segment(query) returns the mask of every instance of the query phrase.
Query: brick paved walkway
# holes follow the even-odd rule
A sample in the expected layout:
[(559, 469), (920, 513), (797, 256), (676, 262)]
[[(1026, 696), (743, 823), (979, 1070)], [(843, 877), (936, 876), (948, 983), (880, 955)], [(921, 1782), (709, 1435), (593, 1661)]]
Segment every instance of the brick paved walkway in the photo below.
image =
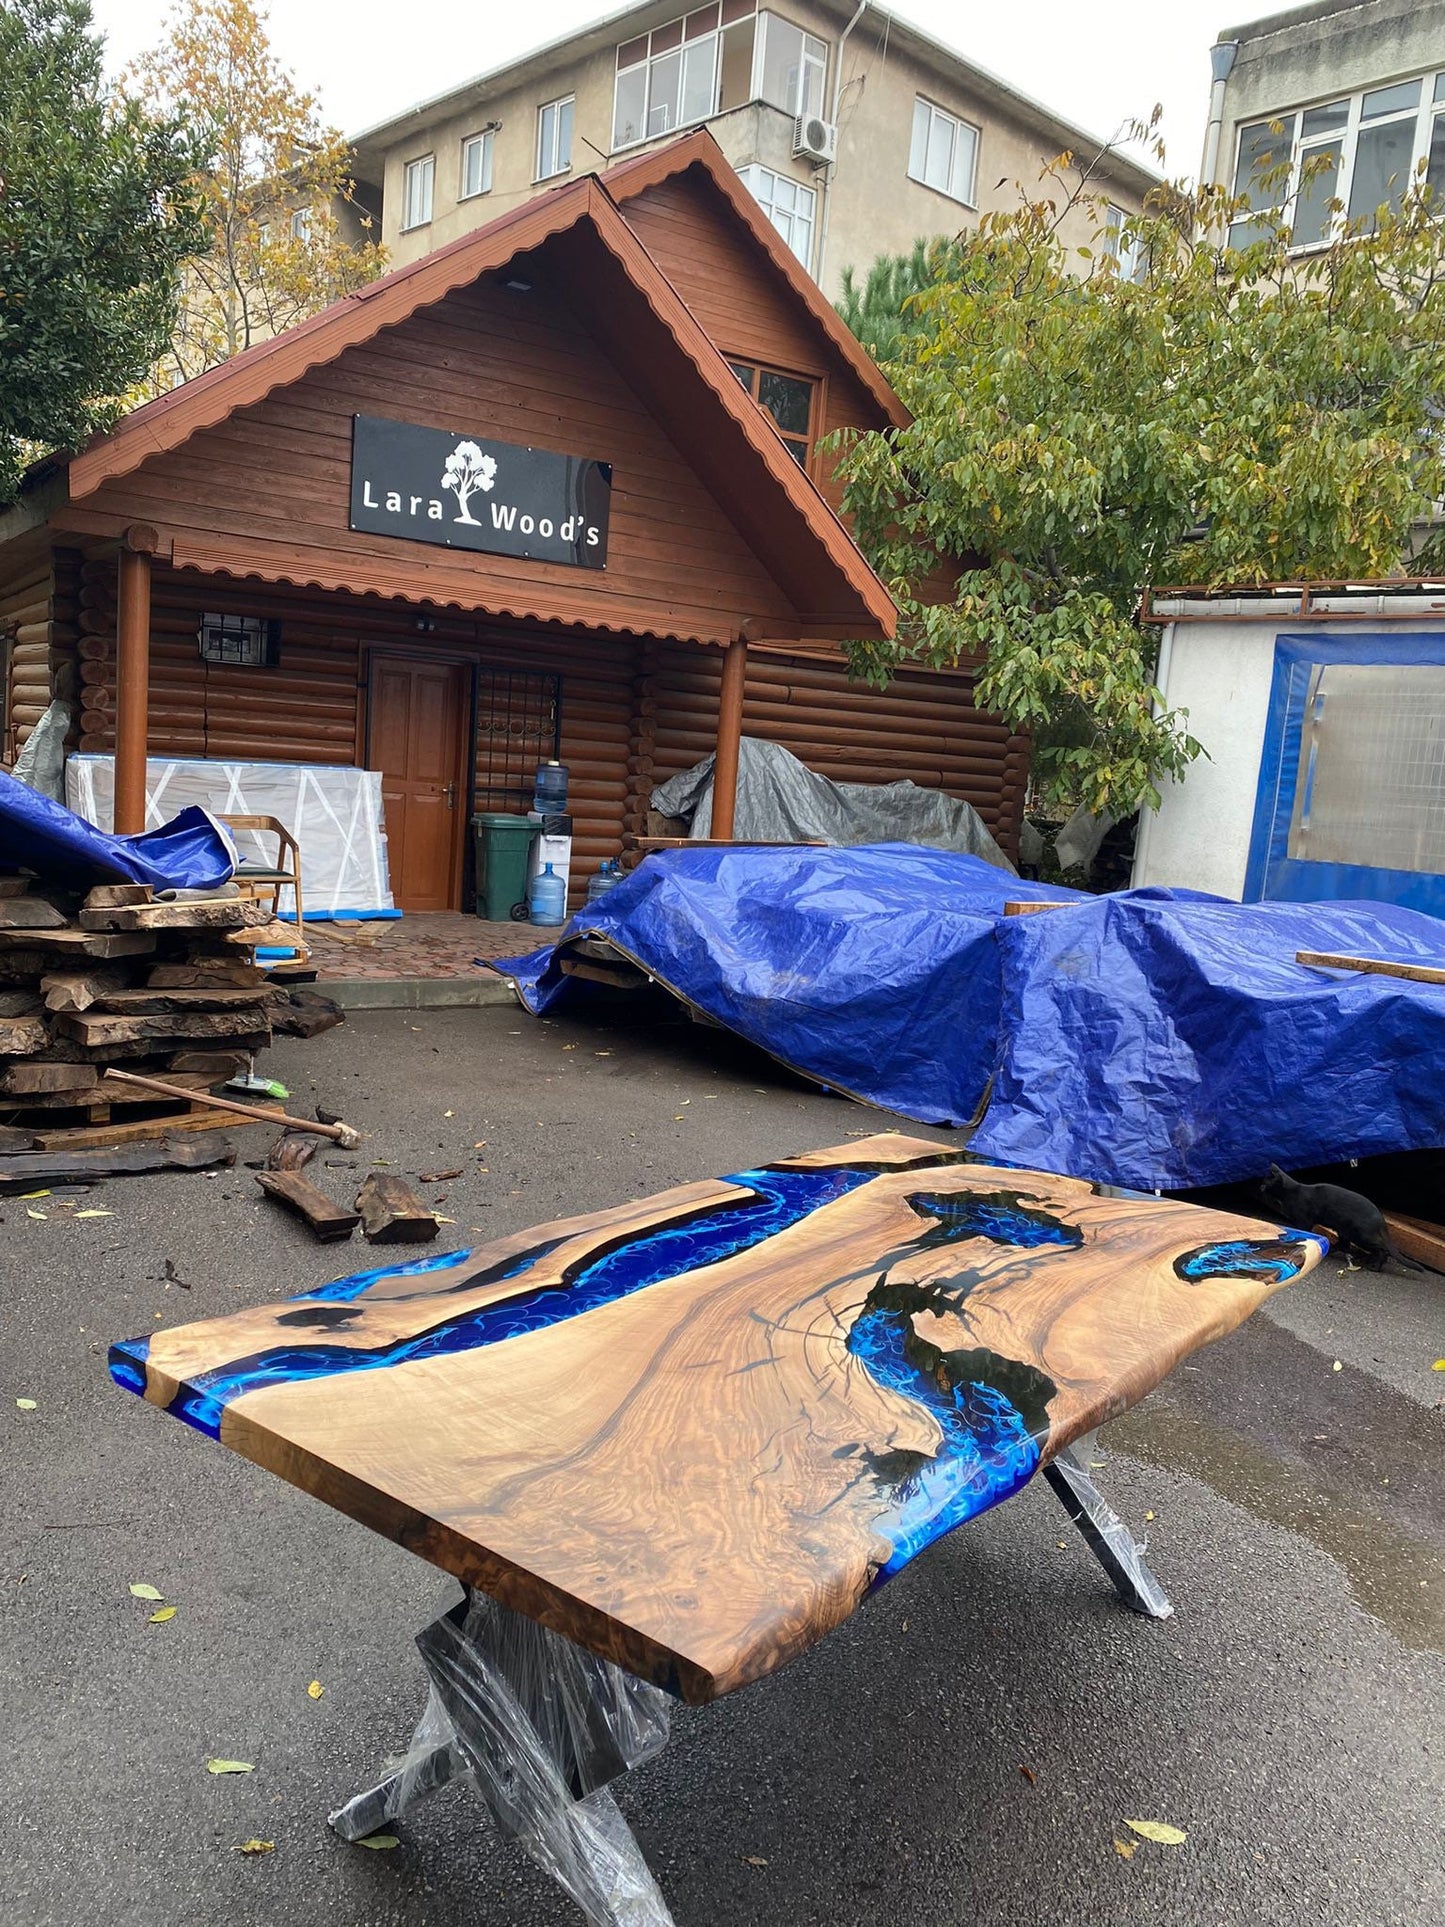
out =
[(524, 924), (488, 922), (462, 913), (408, 914), (397, 920), (365, 923), (307, 924), (307, 936), (321, 989), (329, 981), (492, 977), (493, 973), (480, 971), (474, 960), (520, 956), (548, 941), (555, 933)]

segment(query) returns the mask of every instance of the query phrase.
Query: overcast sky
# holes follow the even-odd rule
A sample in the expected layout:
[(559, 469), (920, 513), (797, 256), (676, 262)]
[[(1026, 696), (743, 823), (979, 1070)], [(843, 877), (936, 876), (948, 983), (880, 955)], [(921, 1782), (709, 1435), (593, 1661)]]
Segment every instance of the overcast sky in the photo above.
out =
[[(1027, 0), (909, 0), (896, 11), (1092, 133), (1108, 137), (1129, 117), (1145, 117), (1161, 103), (1169, 174), (1194, 174), (1199, 162), (1209, 89), (1208, 50), (1220, 28), (1271, 9), (1221, 0)], [(301, 83), (319, 90), (329, 119), (353, 133), (616, 9), (599, 0), (338, 0), (270, 0), (272, 45)], [(113, 70), (158, 39), (168, 9), (163, 0), (91, 0), (96, 23), (107, 38)]]

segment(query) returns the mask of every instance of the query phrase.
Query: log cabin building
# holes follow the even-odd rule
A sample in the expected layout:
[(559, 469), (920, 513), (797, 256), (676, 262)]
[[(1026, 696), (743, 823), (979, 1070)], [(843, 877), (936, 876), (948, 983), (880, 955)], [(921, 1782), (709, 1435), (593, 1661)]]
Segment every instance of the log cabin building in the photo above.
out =
[[(968, 674), (903, 671), (885, 692), (848, 681), (843, 641), (891, 634), (895, 609), (838, 518), (839, 492), (815, 443), (831, 429), (902, 421), (902, 406), (703, 131), (532, 200), (139, 410), (76, 456), (42, 463), (0, 523), (0, 635), (7, 636), (5, 753), (12, 758), (54, 693), (73, 703), (73, 747), (115, 755), (116, 829), (144, 827), (146, 756), (352, 765), (381, 770), (393, 895), (408, 912), (463, 907), (471, 811), (527, 809), (534, 763), (554, 753), (571, 767), (574, 903), (601, 859), (636, 846), (656, 783), (718, 750), (715, 834), (728, 833), (740, 730), (783, 744), (812, 767), (843, 781), (915, 780), (972, 802), (1006, 850), (1016, 851), (1027, 765), (1027, 742), (973, 705)], [(220, 613), (236, 648), (200, 647), (201, 622)]]

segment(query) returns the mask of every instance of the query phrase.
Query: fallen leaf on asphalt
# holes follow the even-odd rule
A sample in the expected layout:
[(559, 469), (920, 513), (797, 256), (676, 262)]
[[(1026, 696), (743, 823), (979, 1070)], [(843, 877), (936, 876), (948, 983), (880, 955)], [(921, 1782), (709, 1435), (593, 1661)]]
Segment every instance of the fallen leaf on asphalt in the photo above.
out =
[(232, 1846), (230, 1850), (248, 1856), (257, 1856), (273, 1852), (275, 1845), (274, 1841), (253, 1838), (241, 1844)]
[(575, 1050), (579, 1046), (575, 1043), (569, 1043), (561, 1046), (560, 1048), (565, 1051)]
[(457, 1222), (454, 1218), (443, 1215), (438, 1215), (435, 1221), (439, 1224), (453, 1224)]
[(1342, 1361), (1338, 1360), (1333, 1361), (1332, 1371), (1339, 1372), (1343, 1369)]
[(29, 1199), (36, 1199), (48, 1197), (53, 1195), (49, 1187), (32, 1190), (19, 1195), (22, 1201)]
[(1126, 1860), (1131, 1859), (1137, 1850), (1137, 1843), (1122, 1841), (1115, 1837), (1113, 1844), (1118, 1855)]
[(462, 1169), (456, 1169), (419, 1174), (418, 1182), (429, 1185), (453, 1180), (463, 1175)]
[(1145, 1515), (1145, 1522), (1153, 1522), (1156, 1516), (1153, 1511), (1146, 1511)]
[[(684, 1115), (680, 1113), (674, 1117), (673, 1121), (685, 1121)], [(31, 1213), (32, 1216), (41, 1214)]]
[(1441, 1358), (1433, 1362), (1431, 1369), (1437, 1372), (1445, 1372), (1445, 1358)]
[(1156, 1843), (1170, 1846), (1183, 1844), (1188, 1837), (1184, 1831), (1164, 1822), (1153, 1820), (1125, 1819), (1124, 1824), (1140, 1836)]
[(15, 1401), (17, 1409), (28, 1411), (37, 1409), (37, 1402), (33, 1399), (21, 1397), (17, 1397)]
[(743, 1856), (745, 1864), (756, 1867), (764, 1867), (769, 1864), (766, 1858), (761, 1857), (754, 1855)]
[(164, 1595), (153, 1586), (145, 1582), (130, 1583), (129, 1590), (131, 1595), (137, 1598), (155, 1601), (161, 1601)]
[(444, 1112), (444, 1118), (451, 1118), (455, 1115), (453, 1110), (448, 1110)]
[(1026, 1765), (1021, 1763), (1018, 1768), (1019, 1774), (1032, 1786), (1037, 1784), (1036, 1774)]
[(600, 1050), (593, 1053), (596, 1057), (609, 1057), (614, 1053), (610, 1050)]
[(76, 1212), (72, 1215), (77, 1219), (93, 1219), (114, 1215), (110, 1210), (101, 1208), (92, 1208)]
[(374, 1850), (389, 1850), (396, 1847), (400, 1844), (398, 1837), (390, 1834), (380, 1833), (357, 1840), (354, 1844)]
[(148, 1616), (148, 1623), (166, 1623), (175, 1616), (178, 1609), (173, 1605), (167, 1605), (161, 1607), (155, 1612)]
[(324, 1695), (325, 1689), (320, 1681), (312, 1679), (307, 1688), (308, 1696), (313, 1700), (318, 1700)]
[(254, 1772), (253, 1764), (240, 1761), (214, 1758), (207, 1761), (206, 1766), (208, 1772), (215, 1775), (228, 1774), (242, 1774)]
[(32, 1219), (46, 1221), (48, 1214), (44, 1212), (27, 1207), (27, 1216)]

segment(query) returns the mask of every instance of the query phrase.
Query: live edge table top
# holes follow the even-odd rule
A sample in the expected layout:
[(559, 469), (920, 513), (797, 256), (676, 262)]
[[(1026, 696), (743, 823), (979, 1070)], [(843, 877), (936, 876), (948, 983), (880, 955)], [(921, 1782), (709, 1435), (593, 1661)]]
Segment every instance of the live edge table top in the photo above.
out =
[(350, 1278), (298, 1298), (114, 1346), (115, 1379), (248, 1458), (507, 1604), (696, 1703), (724, 1694), (786, 1662), (851, 1614), (870, 1589), (943, 1533), (1016, 1491), (1056, 1450), (1135, 1403), (1194, 1348), (1233, 1329), (1269, 1294), (1319, 1261), (1320, 1239), (1175, 1202), (1102, 1196), (1080, 1180), (973, 1165), (937, 1145), (891, 1133)]

